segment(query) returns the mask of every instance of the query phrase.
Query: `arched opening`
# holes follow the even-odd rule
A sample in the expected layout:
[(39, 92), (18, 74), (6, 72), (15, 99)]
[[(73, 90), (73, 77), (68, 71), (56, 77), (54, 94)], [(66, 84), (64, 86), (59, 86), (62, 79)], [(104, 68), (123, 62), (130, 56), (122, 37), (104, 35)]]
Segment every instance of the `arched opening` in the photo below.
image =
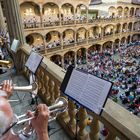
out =
[(115, 18), (116, 14), (116, 8), (112, 6), (108, 8), (110, 9), (108, 10), (109, 14), (110, 17)]
[(88, 31), (88, 38), (91, 39), (96, 39), (101, 37), (101, 28), (97, 26), (93, 26), (95, 27), (91, 27)]
[(82, 42), (86, 40), (86, 32), (87, 32), (85, 28), (79, 28), (77, 31), (76, 37), (77, 41), (78, 42)]
[(124, 9), (124, 17), (129, 17), (129, 9), (130, 8), (126, 7)]
[(77, 52), (77, 64), (85, 64), (86, 62), (86, 49), (84, 48), (80, 48)]
[(93, 58), (95, 55), (100, 53), (101, 49), (101, 45), (100, 44), (96, 44), (91, 46), (88, 48), (88, 60), (86, 61), (91, 62), (95, 61), (94, 60), (94, 58)]
[(44, 44), (43, 37), (41, 34), (37, 33), (31, 33), (33, 34), (28, 34), (30, 35), (26, 36), (26, 43), (30, 45), (39, 46), (43, 44)]
[(114, 43), (113, 50), (119, 49), (119, 45), (120, 41), (119, 39), (116, 39)]
[(112, 46), (113, 42), (111, 41), (107, 41), (109, 42), (105, 42), (103, 45), (103, 51), (107, 52), (111, 52), (112, 50)]
[(140, 17), (140, 13), (139, 15), (140, 11), (140, 8), (136, 8), (135, 15), (136, 17)]
[(52, 56), (51, 56), (50, 60), (59, 66), (62, 67), (62, 56), (60, 55), (54, 55)]
[(112, 25), (108, 25), (104, 27), (104, 36), (108, 35), (112, 35), (114, 32), (114, 26)]
[(122, 28), (122, 32), (127, 32), (128, 31), (127, 24), (128, 23), (124, 23)]
[(63, 34), (63, 44), (66, 46), (72, 45), (75, 41), (74, 39), (75, 33), (72, 29), (68, 29), (64, 31)]
[(120, 18), (122, 17), (123, 13), (123, 9), (120, 5), (118, 8), (117, 6), (117, 17)]
[(117, 24), (115, 33), (120, 33), (121, 31), (121, 24)]
[(128, 45), (131, 41), (131, 36), (129, 35), (126, 40), (126, 42)]
[(20, 5), (20, 10), (22, 18), (22, 21), (24, 25), (24, 28), (34, 28), (39, 27), (39, 23), (41, 22), (40, 19), (40, 10), (39, 5), (35, 4), (37, 3), (31, 2), (25, 2)]
[(77, 24), (78, 23), (85, 23), (87, 18), (87, 10), (88, 10), (86, 6), (82, 4), (79, 4), (76, 8), (75, 19)]
[(67, 3), (65, 4), (63, 4), (61, 8), (61, 17), (64, 22), (63, 24), (72, 23), (74, 22), (74, 8), (71, 4)]
[(132, 31), (132, 23), (131, 21), (128, 25), (128, 30), (131, 31)]
[(43, 7), (43, 20), (44, 26), (51, 25), (54, 23), (55, 24), (56, 22), (56, 26), (59, 22), (59, 18), (60, 20), (59, 13), (59, 9), (58, 5), (57, 5), (54, 3), (49, 2), (49, 3), (44, 4)]
[(52, 31), (46, 34), (46, 39), (45, 37), (47, 45), (48, 48), (59, 47), (61, 45), (60, 38), (60, 33), (56, 31)]
[(130, 10), (130, 17), (133, 17), (134, 15), (134, 10), (133, 6)]
[(75, 65), (75, 52), (74, 51), (70, 51), (64, 54), (64, 68), (67, 69), (69, 65)]
[(125, 44), (126, 42), (125, 43), (126, 39), (124, 36), (121, 40), (121, 45), (123, 46), (127, 45)]
[(140, 41), (140, 34), (134, 34), (132, 37), (132, 41), (133, 43), (138, 42)]
[(140, 22), (138, 21), (139, 22), (135, 22), (133, 27), (134, 29), (132, 30), (136, 31), (140, 31)]

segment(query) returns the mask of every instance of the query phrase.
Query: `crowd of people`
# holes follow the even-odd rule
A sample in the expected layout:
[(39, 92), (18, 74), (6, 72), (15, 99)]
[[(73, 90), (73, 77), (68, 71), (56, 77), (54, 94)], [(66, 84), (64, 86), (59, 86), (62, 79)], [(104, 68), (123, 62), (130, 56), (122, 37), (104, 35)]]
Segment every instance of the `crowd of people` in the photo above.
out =
[(35, 28), (39, 27), (39, 24), (41, 21), (39, 16), (26, 16), (22, 18), (24, 19), (23, 20), (24, 28)]
[(114, 83), (111, 93), (111, 95), (116, 103), (119, 99), (121, 101), (120, 103), (126, 107), (129, 110), (136, 115), (140, 113), (140, 64), (140, 49), (139, 45), (126, 47), (122, 45), (123, 46), (113, 52), (110, 48), (106, 49), (101, 53), (97, 51), (92, 52), (94, 51), (89, 52), (88, 59), (89, 64), (83, 65), (79, 65), (78, 68), (93, 74), (104, 79), (113, 81)]
[[(7, 59), (8, 60), (9, 59), (9, 55), (7, 49), (5, 47), (6, 43), (8, 46), (8, 42), (9, 44), (10, 42), (9, 38), (5, 31), (0, 31), (0, 60), (4, 60)], [(0, 69), (0, 74), (4, 73), (6, 71), (1, 68)], [(1, 67), (2, 67), (1, 65), (0, 68)]]

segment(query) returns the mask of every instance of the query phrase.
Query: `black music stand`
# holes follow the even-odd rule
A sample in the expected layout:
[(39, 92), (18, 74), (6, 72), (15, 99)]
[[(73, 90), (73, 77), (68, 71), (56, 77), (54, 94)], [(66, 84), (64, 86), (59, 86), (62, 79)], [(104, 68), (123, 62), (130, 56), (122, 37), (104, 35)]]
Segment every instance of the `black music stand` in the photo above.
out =
[[(75, 69), (71, 66), (69, 66), (69, 67), (62, 83), (60, 88), (61, 92), (67, 96), (71, 99), (78, 105), (82, 106), (91, 111), (97, 114), (97, 115), (101, 115), (110, 92), (112, 87), (113, 83), (104, 79), (98, 77), (85, 71), (79, 70), (80, 69)], [(77, 140), (77, 124), (79, 120), (79, 119), (76, 113), (76, 134), (75, 139)]]
[[(44, 57), (39, 54), (33, 51), (32, 50), (27, 61), (25, 64), (25, 65), (30, 72), (30, 77), (29, 78), (30, 84), (34, 83), (36, 81), (35, 76), (37, 70), (41, 63), (43, 59), (43, 58)], [(38, 100), (37, 92), (35, 96), (35, 94), (32, 94), (31, 96), (32, 98), (31, 105), (34, 104), (38, 105), (36, 104), (38, 104), (37, 98)], [(23, 100), (25, 96), (25, 95), (24, 93)], [(38, 91), (34, 91), (36, 92)]]

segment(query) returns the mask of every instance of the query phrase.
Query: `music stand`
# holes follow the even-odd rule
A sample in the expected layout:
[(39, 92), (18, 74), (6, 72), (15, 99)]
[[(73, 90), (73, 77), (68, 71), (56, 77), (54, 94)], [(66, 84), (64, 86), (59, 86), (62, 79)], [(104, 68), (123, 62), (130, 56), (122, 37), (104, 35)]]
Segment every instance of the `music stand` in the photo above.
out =
[[(32, 50), (27, 61), (25, 64), (25, 65), (30, 72), (30, 77), (29, 78), (30, 84), (34, 83), (35, 81), (35, 76), (36, 72), (42, 61), (44, 57), (37, 53), (33, 51)], [(32, 97), (31, 95), (32, 99), (31, 104), (35, 104), (34, 103), (38, 104), (37, 99), (37, 89), (36, 91), (32, 91)], [(24, 93), (23, 100), (25, 96), (25, 95)], [(36, 93), (33, 93), (34, 92)]]
[[(110, 92), (112, 87), (113, 83), (104, 79), (98, 77), (85, 71), (79, 70), (80, 69), (75, 69), (71, 66), (69, 66), (66, 73), (60, 88), (61, 92), (69, 98), (73, 100), (77, 104), (82, 106), (100, 116), (101, 115)], [(77, 139), (77, 126), (76, 127), (76, 135), (75, 139)], [(76, 125), (77, 125), (78, 119), (76, 115)]]

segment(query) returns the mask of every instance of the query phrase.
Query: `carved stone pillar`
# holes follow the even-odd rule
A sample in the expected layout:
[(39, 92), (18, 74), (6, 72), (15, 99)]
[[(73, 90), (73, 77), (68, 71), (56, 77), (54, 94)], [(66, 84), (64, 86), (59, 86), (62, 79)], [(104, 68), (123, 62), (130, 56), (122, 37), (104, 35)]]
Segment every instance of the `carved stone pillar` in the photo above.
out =
[(56, 100), (60, 95), (60, 89), (59, 91), (60, 87), (55, 83), (54, 90), (54, 99)]
[(39, 24), (39, 28), (40, 26), (43, 27), (43, 17), (42, 8), (43, 10), (42, 4), (39, 4), (40, 12), (40, 22), (42, 23)]
[(0, 31), (5, 31), (5, 24), (4, 17), (1, 5), (1, 1), (0, 4)]
[(79, 125), (78, 138), (80, 140), (84, 140), (88, 139), (88, 134), (85, 128), (86, 128), (87, 124), (87, 114), (86, 110), (82, 107), (79, 109), (78, 116), (79, 122), (78, 127)]
[(68, 108), (69, 108), (68, 112), (70, 119), (68, 123), (69, 127), (73, 130), (75, 130), (76, 122), (75, 117), (76, 113), (75, 110), (76, 108), (74, 102), (71, 100), (69, 100), (68, 104)]
[(23, 45), (25, 42), (25, 40), (23, 32), (23, 27), (21, 19), (20, 11), (19, 2), (18, 0), (4, 0), (3, 3), (4, 1), (5, 10), (6, 10), (5, 14), (7, 22), (8, 29), (11, 42), (12, 42), (14, 38), (18, 39), (19, 40), (21, 45)]
[(52, 78), (48, 77), (50, 78), (49, 81), (48, 85), (49, 87), (49, 92), (50, 98), (48, 102), (49, 105), (53, 105), (51, 104), (55, 102), (54, 95), (54, 82), (50, 79)]
[(62, 21), (61, 12), (61, 8), (59, 11), (59, 15), (60, 27), (62, 25)]
[(91, 130), (89, 134), (91, 140), (99, 140), (99, 129), (100, 131), (99, 127), (99, 123), (98, 119), (94, 116), (92, 121), (90, 125), (90, 128)]

